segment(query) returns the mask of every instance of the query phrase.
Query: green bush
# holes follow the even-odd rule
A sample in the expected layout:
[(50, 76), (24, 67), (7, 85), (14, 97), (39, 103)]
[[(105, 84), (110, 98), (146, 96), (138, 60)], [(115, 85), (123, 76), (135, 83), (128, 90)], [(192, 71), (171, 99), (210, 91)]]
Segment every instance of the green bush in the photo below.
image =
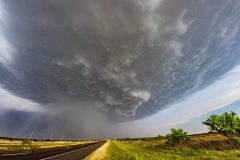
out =
[(158, 135), (156, 138), (156, 139), (161, 140), (163, 137), (164, 136)]
[(23, 139), (21, 143), (22, 145), (23, 150), (24, 148), (27, 149), (27, 148), (31, 148), (32, 142), (28, 139)]
[(167, 134), (166, 137), (167, 141), (165, 142), (168, 144), (176, 144), (188, 142), (190, 139), (187, 134), (188, 133), (182, 130), (184, 129), (178, 129), (172, 128), (171, 131), (171, 133)]
[(233, 137), (239, 137), (240, 135), (240, 118), (235, 112), (231, 111), (231, 113), (228, 113), (226, 112), (221, 115), (216, 115), (214, 114), (209, 117), (206, 121), (202, 122), (204, 125), (208, 126), (209, 130), (214, 132), (214, 131), (218, 132), (223, 135), (227, 137), (230, 141), (233, 141)]
[(226, 112), (221, 115), (216, 115), (214, 114), (209, 117), (206, 121), (202, 122), (204, 125), (208, 126), (209, 130), (214, 132), (215, 131), (227, 137), (231, 143), (231, 145), (233, 148), (239, 145), (240, 139), (239, 141), (240, 133), (240, 118), (235, 112), (231, 111), (231, 113), (228, 113)]
[(238, 137), (233, 137), (232, 140), (233, 144), (236, 145), (240, 145), (240, 138)]

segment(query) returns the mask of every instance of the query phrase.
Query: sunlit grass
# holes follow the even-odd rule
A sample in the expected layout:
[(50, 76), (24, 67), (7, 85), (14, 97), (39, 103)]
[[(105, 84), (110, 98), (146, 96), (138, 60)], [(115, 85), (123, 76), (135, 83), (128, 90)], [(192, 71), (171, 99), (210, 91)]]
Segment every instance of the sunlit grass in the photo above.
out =
[(9, 150), (15, 150), (32, 149), (43, 149), (47, 148), (60, 147), (76, 145), (81, 144), (87, 143), (91, 143), (93, 141), (30, 141), (33, 143), (29, 146), (24, 148), (21, 143), (23, 141), (19, 140), (6, 140), (0, 139), (0, 150), (4, 151)]
[(213, 138), (206, 137), (208, 138), (196, 138), (189, 144), (183, 144), (175, 146), (168, 145), (164, 144), (165, 140), (158, 140), (154, 139), (150, 140), (141, 140), (130, 141), (132, 140), (124, 141), (111, 141), (107, 150), (107, 154), (105, 158), (107, 160), (116, 160), (120, 159), (133, 160), (143, 160), (147, 159), (156, 160), (169, 160), (173, 159), (182, 160), (193, 160), (197, 159), (202, 160), (214, 159), (218, 160), (221, 159), (234, 160), (240, 159), (240, 150), (236, 149), (229, 149), (223, 148), (220, 150), (214, 148), (216, 144), (224, 147), (228, 147), (227, 143), (223, 137)]
[(107, 142), (95, 151), (85, 158), (83, 159), (86, 160), (103, 160), (105, 158), (107, 149), (109, 145), (110, 142), (108, 140)]

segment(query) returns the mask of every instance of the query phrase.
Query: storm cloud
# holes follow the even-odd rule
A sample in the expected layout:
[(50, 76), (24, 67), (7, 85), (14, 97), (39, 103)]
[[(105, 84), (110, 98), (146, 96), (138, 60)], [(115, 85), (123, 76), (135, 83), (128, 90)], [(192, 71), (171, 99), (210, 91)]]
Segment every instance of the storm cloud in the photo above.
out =
[[(239, 14), (240, 2), (236, 0), (213, 0), (209, 1), (173, 0), (118, 0), (43, 0), (39, 1), (33, 0), (0, 0), (1, 11), (0, 16), (0, 83), (3, 88), (15, 95), (41, 104), (45, 109), (52, 108), (56, 110), (77, 110), (81, 111), (88, 107), (92, 108), (111, 121), (117, 122), (130, 121), (145, 118), (158, 112), (215, 82), (234, 67), (240, 64), (239, 47), (239, 29), (240, 21)], [(82, 100), (88, 105), (81, 104), (71, 105)], [(56, 104), (66, 104), (60, 107)]]

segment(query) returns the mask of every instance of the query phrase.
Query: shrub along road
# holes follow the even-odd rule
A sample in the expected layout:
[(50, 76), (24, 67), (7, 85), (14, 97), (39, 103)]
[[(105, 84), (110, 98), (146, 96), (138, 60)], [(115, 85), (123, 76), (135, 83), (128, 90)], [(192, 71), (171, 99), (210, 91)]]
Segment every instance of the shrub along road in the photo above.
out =
[(50, 149), (42, 151), (36, 151), (32, 153), (26, 154), (20, 153), (16, 155), (13, 155), (5, 154), (1, 156), (0, 155), (0, 160), (43, 160), (67, 160), (77, 160), (82, 159), (98, 148), (106, 142), (104, 140), (103, 142), (99, 142), (84, 144), (79, 145), (75, 146), (68, 146), (56, 149)]

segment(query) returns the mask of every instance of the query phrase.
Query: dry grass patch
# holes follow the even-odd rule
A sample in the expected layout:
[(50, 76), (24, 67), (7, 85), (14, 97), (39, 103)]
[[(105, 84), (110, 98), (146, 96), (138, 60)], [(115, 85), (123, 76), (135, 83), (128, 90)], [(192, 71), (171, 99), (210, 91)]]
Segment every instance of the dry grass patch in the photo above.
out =
[(40, 142), (33, 142), (32, 145), (37, 146), (41, 148), (48, 148), (59, 147), (70, 146), (75, 145), (88, 143), (92, 143), (92, 140), (91, 142), (87, 141), (87, 142), (85, 141), (75, 142), (59, 141), (51, 141), (47, 142), (43, 141), (38, 141)]
[(106, 152), (109, 145), (109, 141), (106, 142), (106, 143), (99, 148), (84, 159), (85, 160), (101, 160), (105, 159), (106, 156)]
[[(31, 149), (42, 149), (49, 148), (60, 147), (76, 145), (81, 144), (88, 143), (92, 143), (93, 141), (60, 141), (31, 141), (31, 145), (30, 145), (26, 148)], [(22, 144), (22, 140), (8, 140), (0, 139), (0, 150), (3, 151), (23, 150), (24, 148)]]

